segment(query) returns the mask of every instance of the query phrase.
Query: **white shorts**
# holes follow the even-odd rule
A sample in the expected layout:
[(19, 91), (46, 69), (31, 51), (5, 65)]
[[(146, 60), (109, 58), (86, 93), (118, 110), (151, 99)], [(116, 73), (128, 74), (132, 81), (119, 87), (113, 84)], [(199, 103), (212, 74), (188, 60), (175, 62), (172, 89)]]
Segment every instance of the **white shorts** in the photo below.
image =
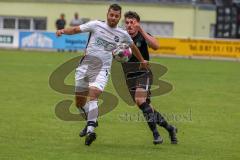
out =
[(95, 87), (102, 91), (103, 91), (106, 85), (108, 80), (109, 70), (105, 69), (99, 69), (98, 71), (90, 69), (88, 68), (91, 68), (86, 65), (84, 65), (80, 64), (79, 67), (77, 67), (75, 74), (75, 92), (81, 92), (86, 91), (90, 88), (88, 87)]

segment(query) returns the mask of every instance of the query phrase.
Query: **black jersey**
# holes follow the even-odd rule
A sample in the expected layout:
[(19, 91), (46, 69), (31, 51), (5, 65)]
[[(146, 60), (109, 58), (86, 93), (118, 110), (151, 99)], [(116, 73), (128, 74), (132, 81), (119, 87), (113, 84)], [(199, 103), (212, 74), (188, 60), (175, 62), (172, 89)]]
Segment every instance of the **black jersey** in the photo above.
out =
[[(142, 34), (139, 31), (136, 36), (132, 38), (135, 44), (138, 48), (141, 54), (144, 59), (145, 60), (149, 61), (149, 57), (148, 46), (146, 41)], [(125, 74), (126, 76), (126, 74), (135, 72), (135, 74), (141, 74), (142, 72), (141, 70), (139, 73), (139, 66), (140, 64), (138, 59), (133, 55), (132, 56), (128, 62), (124, 63), (122, 63), (123, 70)], [(131, 73), (130, 75), (132, 75)], [(136, 63), (137, 62), (139, 63)]]
[[(145, 39), (139, 31), (136, 36), (132, 38), (135, 44), (138, 48), (140, 52), (145, 60), (149, 61), (149, 56), (148, 47), (147, 43)], [(139, 62), (137, 58), (133, 55), (132, 56), (128, 62)]]
[[(138, 59), (133, 55), (132, 55), (131, 59), (127, 62), (126, 63), (122, 63), (122, 66), (124, 73), (127, 85), (130, 93), (132, 97), (133, 101), (135, 101), (135, 92), (137, 87), (139, 87), (143, 88), (148, 91), (147, 102), (148, 103), (150, 103), (150, 97), (151, 93), (150, 90), (153, 78), (153, 76), (151, 70), (140, 69), (139, 67), (140, 63)], [(149, 56), (148, 47), (147, 43), (145, 39), (139, 31), (136, 36), (132, 38), (135, 44), (138, 48), (141, 54), (144, 59), (145, 60), (149, 61)]]
[[(138, 48), (141, 54), (144, 59), (145, 60), (149, 61), (149, 57), (148, 46), (146, 41), (142, 34), (139, 31), (136, 36), (132, 38), (135, 44)], [(143, 73), (144, 70), (139, 71), (139, 66), (140, 64), (138, 59), (133, 55), (132, 56), (128, 62), (124, 63), (122, 63), (123, 70), (125, 74), (126, 76), (126, 74), (135, 72), (135, 74), (136, 74), (140, 75), (139, 74)], [(129, 74), (132, 75), (134, 74)]]

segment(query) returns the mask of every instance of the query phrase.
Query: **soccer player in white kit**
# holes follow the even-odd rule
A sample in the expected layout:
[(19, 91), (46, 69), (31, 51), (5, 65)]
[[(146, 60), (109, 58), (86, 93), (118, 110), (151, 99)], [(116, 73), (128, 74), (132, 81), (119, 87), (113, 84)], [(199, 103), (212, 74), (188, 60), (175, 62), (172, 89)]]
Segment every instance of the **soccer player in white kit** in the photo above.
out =
[(85, 55), (82, 59), (79, 65), (76, 70), (75, 77), (75, 83), (76, 105), (79, 110), (84, 110), (84, 113), (86, 113), (86, 118), (87, 122), (86, 133), (85, 145), (90, 145), (96, 138), (96, 134), (93, 129), (97, 126), (98, 108), (98, 97), (101, 95), (108, 80), (108, 77), (112, 62), (112, 51), (116, 48), (118, 44), (123, 43), (127, 43), (130, 47), (137, 58), (141, 63), (140, 67), (143, 68), (148, 69), (148, 63), (143, 58), (137, 47), (136, 47), (128, 33), (124, 30), (118, 27), (118, 23), (121, 18), (121, 7), (117, 4), (112, 4), (109, 8), (107, 14), (107, 22), (97, 21), (91, 21), (85, 24), (78, 26), (60, 30), (57, 30), (56, 35), (60, 37), (63, 33), (69, 35), (84, 32), (90, 32), (89, 42), (88, 42)]

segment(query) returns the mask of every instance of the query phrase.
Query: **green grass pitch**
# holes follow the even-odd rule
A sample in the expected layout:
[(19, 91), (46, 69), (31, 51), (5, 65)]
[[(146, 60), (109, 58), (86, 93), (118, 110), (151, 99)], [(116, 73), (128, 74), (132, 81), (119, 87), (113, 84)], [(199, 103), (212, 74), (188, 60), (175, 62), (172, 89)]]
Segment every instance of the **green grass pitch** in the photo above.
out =
[[(159, 63), (167, 67), (168, 71), (161, 79), (170, 82), (175, 88), (169, 93), (152, 99), (152, 103), (155, 108), (166, 115), (173, 115), (167, 117), (170, 122), (178, 127), (179, 131), (178, 135), (179, 141), (179, 145), (171, 145), (169, 141), (167, 133), (161, 127), (159, 130), (164, 139), (164, 144), (155, 146), (152, 143), (152, 136), (145, 122), (139, 122), (134, 119), (126, 121), (120, 118), (126, 113), (133, 115), (141, 112), (135, 107), (129, 107), (121, 99), (117, 108), (99, 119), (100, 126), (96, 130), (98, 136), (96, 141), (89, 147), (84, 145), (84, 139), (80, 139), (78, 134), (84, 125), (84, 122), (69, 121), (63, 121), (57, 118), (54, 111), (56, 104), (62, 100), (67, 99), (74, 99), (73, 96), (61, 94), (51, 89), (48, 83), (48, 79), (52, 72), (60, 65), (79, 54), (73, 53), (48, 53), (25, 51), (0, 50), (0, 160), (44, 160), (51, 159), (58, 160), (101, 159), (128, 160), (132, 159), (143, 160), (157, 159), (162, 160), (235, 160), (240, 159), (240, 127), (239, 123), (240, 117), (240, 62), (235, 62), (179, 59), (159, 58), (153, 58), (152, 61)], [(117, 94), (113, 88), (110, 81), (106, 89), (115, 95)], [(73, 74), (66, 79), (68, 83), (74, 83)], [(73, 105), (71, 108), (73, 112), (77, 112)]]

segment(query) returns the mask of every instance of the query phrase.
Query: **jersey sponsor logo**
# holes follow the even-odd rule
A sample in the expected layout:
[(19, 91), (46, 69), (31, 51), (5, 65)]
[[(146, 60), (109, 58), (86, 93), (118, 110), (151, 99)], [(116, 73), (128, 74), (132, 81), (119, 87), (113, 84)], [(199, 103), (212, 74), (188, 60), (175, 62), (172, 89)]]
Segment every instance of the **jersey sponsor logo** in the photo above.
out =
[(119, 37), (117, 36), (114, 37), (115, 42), (119, 42)]
[(102, 47), (100, 46), (104, 47), (104, 50), (107, 51), (111, 51), (115, 49), (117, 45), (114, 43), (109, 42), (99, 37), (97, 37), (96, 40), (96, 45)]
[(137, 41), (139, 42), (136, 42), (136, 46), (139, 47), (141, 47), (141, 42)]

